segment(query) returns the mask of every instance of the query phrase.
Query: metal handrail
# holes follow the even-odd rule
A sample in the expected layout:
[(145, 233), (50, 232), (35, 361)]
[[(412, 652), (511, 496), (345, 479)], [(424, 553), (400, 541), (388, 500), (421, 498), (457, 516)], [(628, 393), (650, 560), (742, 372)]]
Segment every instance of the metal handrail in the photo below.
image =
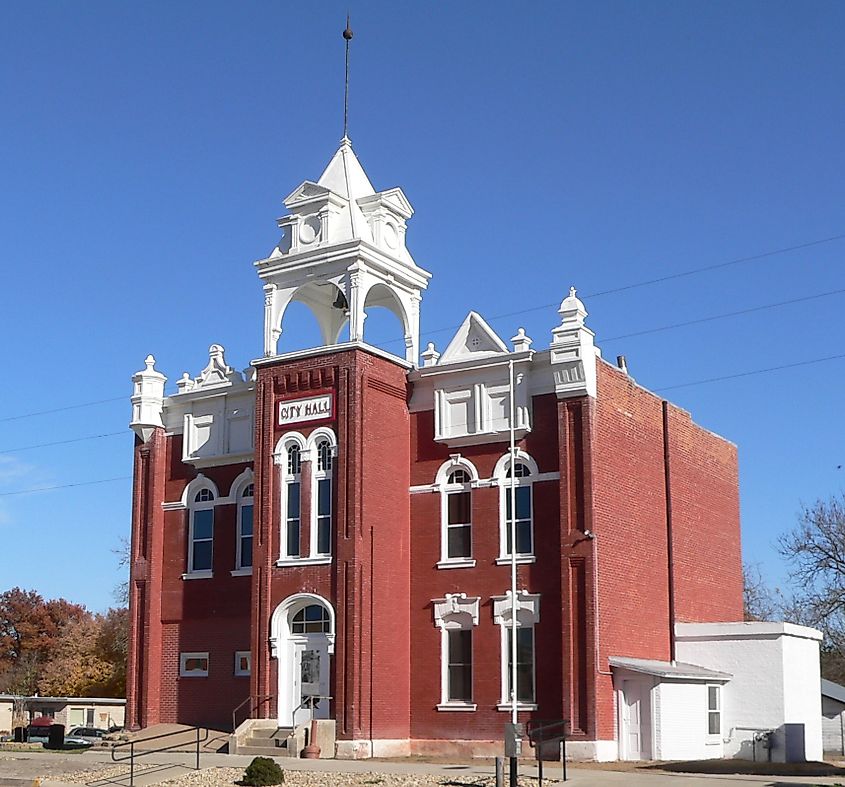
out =
[(314, 720), (314, 706), (315, 702), (324, 699), (331, 701), (333, 697), (325, 695), (306, 695), (300, 704), (292, 711), (291, 718), (292, 725), (295, 726), (295, 716), (296, 712), (310, 704), (310, 720)]
[[(236, 714), (242, 707), (248, 703), (251, 703), (249, 712), (251, 716), (253, 710), (257, 710), (263, 703), (273, 699), (275, 695), (270, 694), (257, 697), (250, 695), (232, 710), (232, 733), (234, 734), (237, 729)], [(256, 702), (252, 703), (253, 699)]]
[[(175, 744), (149, 750), (145, 749), (135, 754), (135, 743), (143, 743), (184, 734), (192, 729), (196, 732), (196, 770), (200, 770), (200, 743), (207, 741), (209, 737), (209, 732), (207, 728), (195, 727), (140, 739), (117, 744), (111, 748), (111, 760), (118, 763), (129, 761), (130, 765), (130, 778), (129, 787), (134, 787), (134, 780), (135, 758), (154, 753), (159, 753), (177, 748), (180, 744)], [(115, 757), (115, 751), (129, 746), (129, 757)], [(200, 732), (204, 732), (204, 737), (200, 737)]]
[(563, 773), (563, 781), (567, 781), (567, 775), (565, 749), (566, 735), (566, 727), (570, 721), (566, 719), (557, 719), (555, 720), (529, 720), (526, 724), (526, 731), (531, 745), (535, 747), (535, 752), (538, 768), (538, 775), (539, 787), (543, 786), (543, 761), (541, 755), (541, 743), (557, 741), (561, 743), (561, 758)]

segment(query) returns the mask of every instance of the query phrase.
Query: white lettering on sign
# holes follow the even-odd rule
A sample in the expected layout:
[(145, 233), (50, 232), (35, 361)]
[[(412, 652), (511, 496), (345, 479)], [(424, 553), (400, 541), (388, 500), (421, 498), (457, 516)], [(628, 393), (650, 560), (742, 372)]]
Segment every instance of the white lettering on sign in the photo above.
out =
[(278, 402), (278, 426), (287, 425), (295, 423), (326, 419), (332, 417), (332, 393), (303, 399)]

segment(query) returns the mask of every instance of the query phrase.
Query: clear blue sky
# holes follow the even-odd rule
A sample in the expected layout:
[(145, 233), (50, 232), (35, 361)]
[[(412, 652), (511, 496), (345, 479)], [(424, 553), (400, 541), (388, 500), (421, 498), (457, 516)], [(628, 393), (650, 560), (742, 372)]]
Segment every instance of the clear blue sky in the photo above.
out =
[[(132, 435), (128, 429), (130, 378), (151, 351), (172, 387), (183, 371), (200, 372), (212, 341), (224, 344), (230, 364), (242, 368), (262, 353), (262, 295), (252, 264), (276, 244), (283, 199), (301, 180), (318, 177), (341, 137), (344, 14), (353, 15), (350, 137), (375, 187), (402, 186), (417, 211), (407, 233), (412, 254), (434, 276), (422, 304), (423, 340), (444, 344), (470, 308), (480, 311), (506, 340), (522, 325), (540, 349), (548, 345), (559, 301), (575, 283), (606, 358), (624, 353), (637, 382), (655, 389), (842, 354), (844, 293), (622, 340), (621, 335), (843, 289), (845, 238), (605, 296), (602, 291), (845, 234), (843, 35), (845, 6), (833, 2), (364, 3), (122, 3), (9, 3), (0, 28), (0, 183), (0, 241), (3, 377), (0, 416), (0, 590), (17, 584), (104, 610), (121, 575), (112, 551), (129, 529)], [(706, 426), (740, 446), (744, 554), (778, 582), (784, 572), (772, 544), (794, 522), (801, 503), (842, 491), (845, 459), (841, 421), (845, 358), (664, 392)], [(121, 400), (29, 418), (16, 416), (117, 397)], [(15, 491), (115, 478), (124, 479), (30, 494)], [(102, 434), (113, 436), (28, 450), (11, 449)]]

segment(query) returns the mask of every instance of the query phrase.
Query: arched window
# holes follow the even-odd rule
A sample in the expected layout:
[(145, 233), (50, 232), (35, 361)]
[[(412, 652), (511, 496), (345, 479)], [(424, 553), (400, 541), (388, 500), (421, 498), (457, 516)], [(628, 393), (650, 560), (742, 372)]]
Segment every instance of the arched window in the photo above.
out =
[(329, 633), (331, 630), (331, 619), (326, 608), (318, 604), (312, 604), (305, 607), (295, 614), (291, 620), (291, 633), (296, 634), (321, 633)]
[(213, 565), (213, 539), (215, 495), (210, 489), (202, 488), (195, 494), (190, 509), (189, 541), (188, 556), (188, 574), (211, 573)]
[(300, 557), (301, 503), (301, 450), (299, 444), (291, 443), (286, 446), (286, 460), (283, 466), (283, 499), (284, 503), (283, 552), (285, 557)]
[(252, 554), (253, 542), (254, 485), (250, 483), (243, 489), (238, 502), (238, 525), (236, 569), (250, 569), (253, 564)]
[(503, 456), (497, 464), (495, 472), (500, 490), (500, 556), (497, 562), (507, 562), (512, 558), (512, 541), (515, 533), (515, 552), (518, 560), (533, 560), (535, 554), (533, 524), (534, 516), (533, 483), (538, 473), (536, 464), (532, 458), (519, 450), (512, 469), (510, 455)]
[(441, 497), (441, 554), (438, 568), (470, 567), (475, 565), (472, 554), (472, 483), (478, 479), (477, 471), (469, 461), (456, 455), (438, 471), (436, 483), (440, 487)]
[(314, 517), (315, 523), (312, 547), (312, 554), (322, 556), (331, 555), (332, 524), (333, 472), (333, 445), (327, 437), (321, 437), (316, 444), (317, 461), (314, 470)]

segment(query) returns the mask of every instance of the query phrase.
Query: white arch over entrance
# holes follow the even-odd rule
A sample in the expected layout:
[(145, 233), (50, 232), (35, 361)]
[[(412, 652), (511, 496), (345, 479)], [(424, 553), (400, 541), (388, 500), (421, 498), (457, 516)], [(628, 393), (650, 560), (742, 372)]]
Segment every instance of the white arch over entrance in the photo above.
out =
[[(335, 611), (330, 601), (319, 595), (311, 593), (299, 593), (288, 597), (275, 608), (270, 620), (270, 640), (271, 656), (278, 660), (278, 722), (280, 727), (294, 726), (311, 718), (311, 712), (302, 706), (309, 696), (329, 697), (331, 656), (334, 652), (336, 629)], [(292, 623), (296, 615), (314, 604), (325, 610), (327, 619), (326, 630), (318, 632), (295, 632)], [(329, 718), (329, 700), (321, 700), (315, 706), (313, 718)]]

